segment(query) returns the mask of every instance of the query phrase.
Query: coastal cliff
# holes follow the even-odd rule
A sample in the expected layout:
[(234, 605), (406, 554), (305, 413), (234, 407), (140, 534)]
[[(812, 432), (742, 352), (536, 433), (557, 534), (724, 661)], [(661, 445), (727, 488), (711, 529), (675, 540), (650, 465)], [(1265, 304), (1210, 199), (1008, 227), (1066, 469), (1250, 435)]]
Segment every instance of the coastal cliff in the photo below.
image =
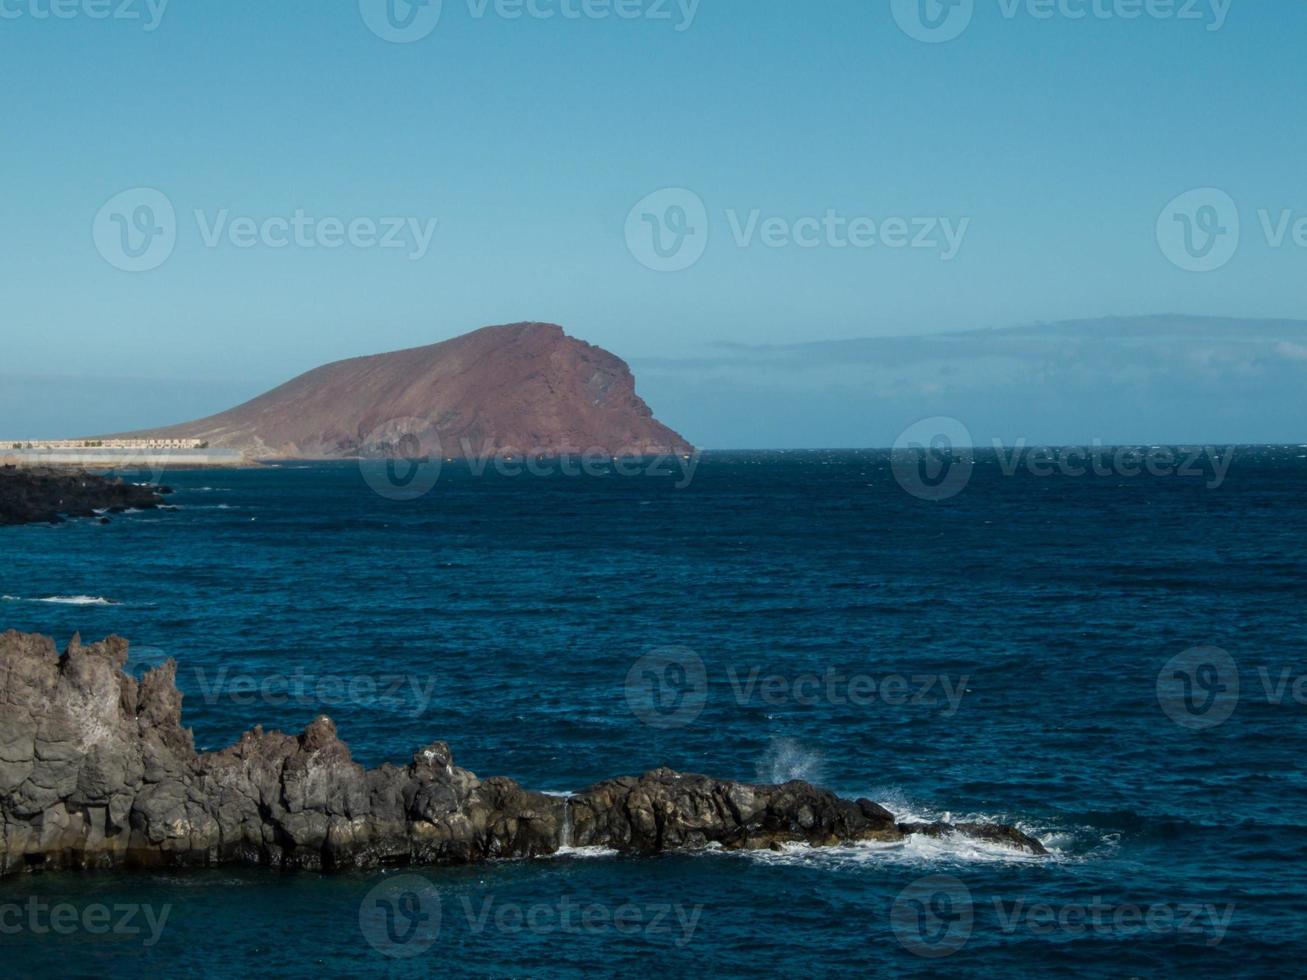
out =
[(566, 798), (533, 792), (502, 776), (485, 779), (457, 766), (447, 745), (436, 741), (415, 753), (407, 765), (365, 769), (354, 761), (329, 718), (319, 717), (299, 736), (254, 729), (229, 748), (201, 755), (181, 721), (182, 696), (176, 686), (172, 660), (137, 678), (125, 672), (129, 643), (117, 637), (85, 646), (76, 637), (61, 655), (50, 638), (9, 631), (0, 638), (0, 874), (42, 869), (205, 867), (226, 864), (330, 870), (399, 865), (462, 864), (554, 854), (564, 847), (599, 846), (637, 855), (716, 847), (730, 849), (776, 848), (791, 842), (822, 846), (868, 840), (898, 841), (912, 834), (960, 834), (991, 840), (1035, 854), (1047, 853), (1038, 841), (1011, 827), (998, 825), (906, 825), (870, 799), (846, 800), (808, 784), (750, 785), (660, 769), (638, 776), (608, 780)]

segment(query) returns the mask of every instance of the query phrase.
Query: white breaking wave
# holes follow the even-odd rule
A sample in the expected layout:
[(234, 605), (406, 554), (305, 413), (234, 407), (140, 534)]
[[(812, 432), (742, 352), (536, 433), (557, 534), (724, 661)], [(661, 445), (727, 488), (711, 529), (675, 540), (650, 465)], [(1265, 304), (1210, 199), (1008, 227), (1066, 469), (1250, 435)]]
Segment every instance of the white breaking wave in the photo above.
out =
[[(1069, 853), (1064, 849), (1074, 841), (1071, 835), (1053, 832), (1050, 828), (1037, 826), (1008, 814), (960, 813), (925, 806), (909, 799), (895, 786), (866, 793), (849, 794), (851, 798), (865, 797), (878, 803), (893, 814), (897, 823), (948, 823), (1007, 824), (1040, 841), (1049, 852), (1049, 856), (1037, 856), (1001, 842), (980, 840), (957, 833), (938, 838), (917, 834), (893, 843), (863, 842), (850, 846), (830, 849), (837, 858), (843, 852), (856, 852), (845, 857), (856, 862), (883, 859), (928, 863), (945, 862), (951, 860), (963, 862), (1043, 862), (1069, 860)], [(774, 856), (784, 857), (784, 852), (768, 852)]]
[(14, 602), (36, 602), (82, 606), (115, 606), (121, 604), (99, 596), (78, 595), (72, 596), (52, 596), (37, 598), (30, 598), (5, 595), (0, 596), (0, 600)]
[[(783, 844), (780, 850), (727, 850), (719, 844), (712, 844), (700, 851), (682, 852), (692, 855), (697, 853), (753, 861), (768, 865), (840, 869), (885, 864), (918, 867), (957, 864), (1044, 864), (1067, 860), (1066, 855), (1055, 846), (1055, 834), (1041, 840), (1050, 852), (1047, 856), (1036, 855), (1002, 844), (954, 834), (938, 838), (915, 834), (897, 842), (866, 841), (834, 846), (814, 846), (804, 843)], [(584, 859), (611, 858), (621, 856), (619, 851), (604, 846), (563, 847), (549, 857)]]
[(1060, 860), (1061, 854), (1050, 849), (1050, 856), (1038, 856), (1004, 845), (954, 834), (938, 838), (915, 834), (897, 842), (864, 841), (846, 845), (816, 847), (803, 843), (781, 845), (781, 850), (735, 851), (711, 848), (712, 853), (733, 857), (737, 856), (771, 865), (803, 865), (833, 868), (847, 868), (878, 864), (901, 864), (915, 866), (967, 863), (1043, 863)]
[(579, 847), (569, 846), (560, 847), (551, 857), (562, 857), (580, 859), (610, 858), (619, 856), (619, 852), (611, 848), (596, 845)]

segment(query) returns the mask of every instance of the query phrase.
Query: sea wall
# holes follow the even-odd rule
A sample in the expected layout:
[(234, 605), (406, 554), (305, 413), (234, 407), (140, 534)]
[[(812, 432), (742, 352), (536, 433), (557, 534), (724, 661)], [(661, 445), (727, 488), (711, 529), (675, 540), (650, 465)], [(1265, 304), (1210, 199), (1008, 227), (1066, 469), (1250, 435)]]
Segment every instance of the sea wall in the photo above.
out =
[(19, 450), (0, 448), (0, 465), (15, 465), (25, 467), (66, 467), (123, 470), (137, 469), (144, 470), (183, 469), (197, 467), (220, 467), (249, 465), (249, 459), (238, 450), (222, 449), (188, 450), (150, 450), (99, 448), (79, 449), (45, 449)]

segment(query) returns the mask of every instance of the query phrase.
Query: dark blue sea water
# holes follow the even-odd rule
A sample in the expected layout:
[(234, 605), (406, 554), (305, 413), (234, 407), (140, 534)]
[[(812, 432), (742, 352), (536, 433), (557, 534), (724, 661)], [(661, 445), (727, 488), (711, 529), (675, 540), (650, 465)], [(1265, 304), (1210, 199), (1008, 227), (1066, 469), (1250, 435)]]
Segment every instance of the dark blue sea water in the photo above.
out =
[[(363, 763), (405, 762), (416, 747), (443, 738), (464, 767), (558, 793), (661, 765), (747, 780), (809, 779), (845, 794), (871, 796), (900, 815), (998, 818), (1020, 824), (1054, 852), (1043, 860), (963, 841), (636, 860), (585, 852), (535, 862), (422, 872), (438, 895), (439, 934), (411, 959), (384, 957), (360, 923), (360, 903), (387, 875), (326, 876), (253, 871), (30, 877), (0, 881), (0, 944), (6, 975), (554, 976), (646, 972), (728, 976), (846, 972), (964, 975), (1215, 976), (1300, 972), (1307, 945), (1307, 682), (1307, 558), (1307, 449), (1242, 449), (1224, 481), (1176, 475), (1005, 475), (998, 459), (982, 455), (964, 491), (944, 502), (919, 499), (900, 488), (885, 453), (706, 454), (687, 487), (677, 475), (507, 476), (449, 464), (426, 496), (398, 501), (373, 491), (355, 464), (165, 474), (181, 511), (0, 531), (0, 627), (91, 639), (115, 632), (134, 641), (133, 668), (175, 656), (198, 746), (216, 749), (256, 723), (296, 731), (325, 710)], [(137, 932), (86, 928), (85, 909), (134, 905)], [(66, 936), (34, 927), (30, 904), (75, 908)]]

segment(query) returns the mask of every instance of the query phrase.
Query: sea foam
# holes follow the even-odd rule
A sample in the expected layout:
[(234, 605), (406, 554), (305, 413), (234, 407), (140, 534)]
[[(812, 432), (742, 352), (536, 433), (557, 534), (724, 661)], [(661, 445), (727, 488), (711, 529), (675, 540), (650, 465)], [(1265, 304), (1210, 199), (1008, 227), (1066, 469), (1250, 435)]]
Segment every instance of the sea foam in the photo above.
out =
[(115, 606), (121, 604), (99, 596), (81, 595), (65, 596), (59, 595), (36, 598), (30, 598), (8, 595), (0, 596), (0, 601), (19, 602), (35, 602), (81, 606)]

